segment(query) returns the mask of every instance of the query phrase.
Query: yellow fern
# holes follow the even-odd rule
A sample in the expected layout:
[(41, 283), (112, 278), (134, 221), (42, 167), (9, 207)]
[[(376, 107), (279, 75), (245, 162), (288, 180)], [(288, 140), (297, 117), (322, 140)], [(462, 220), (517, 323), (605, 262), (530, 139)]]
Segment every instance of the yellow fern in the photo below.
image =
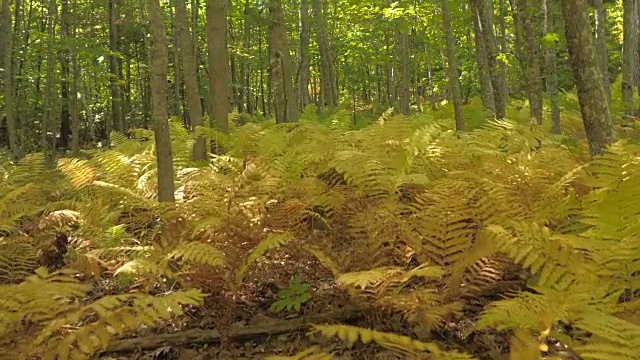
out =
[(314, 331), (319, 333), (327, 337), (337, 337), (345, 342), (352, 347), (359, 339), (363, 344), (368, 344), (373, 342), (385, 348), (414, 358), (418, 358), (420, 353), (428, 352), (433, 359), (446, 360), (451, 360), (474, 359), (471, 356), (452, 351), (442, 351), (436, 344), (423, 342), (404, 336), (391, 333), (380, 332), (374, 330), (345, 325), (313, 325)]

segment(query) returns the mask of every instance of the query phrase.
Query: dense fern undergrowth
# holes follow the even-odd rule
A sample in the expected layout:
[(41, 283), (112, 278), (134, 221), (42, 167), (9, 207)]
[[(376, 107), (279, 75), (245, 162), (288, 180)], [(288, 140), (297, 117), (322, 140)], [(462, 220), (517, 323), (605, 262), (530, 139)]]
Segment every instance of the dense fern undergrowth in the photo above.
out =
[[(522, 111), (511, 108), (510, 121), (487, 122), (466, 133), (455, 134), (450, 117), (421, 114), (406, 118), (387, 112), (370, 124), (355, 130), (349, 113), (340, 111), (320, 121), (309, 108), (298, 124), (251, 122), (233, 129), (230, 135), (200, 132), (227, 151), (202, 165), (190, 162), (192, 136), (176, 122), (171, 122), (178, 199), (174, 207), (155, 203), (156, 178), (152, 131), (132, 130), (133, 137), (112, 134), (112, 149), (87, 151), (82, 158), (59, 158), (56, 168), (46, 168), (41, 154), (30, 154), (17, 165), (2, 164), (0, 194), (0, 351), (5, 358), (88, 359), (106, 350), (112, 341), (175, 318), (215, 297), (240, 291), (257, 260), (295, 244), (332, 272), (335, 281), (361, 311), (378, 312), (381, 317), (401, 315), (402, 327), (344, 324), (315, 324), (311, 332), (344, 341), (345, 347), (371, 343), (411, 359), (538, 359), (543, 358), (640, 359), (640, 168), (639, 145), (625, 135), (603, 156), (590, 161), (578, 116), (563, 114), (564, 135), (554, 135), (521, 121)], [(297, 359), (331, 359), (333, 354), (321, 343), (290, 357)], [(508, 343), (488, 342), (479, 335), (488, 331), (504, 336)]]

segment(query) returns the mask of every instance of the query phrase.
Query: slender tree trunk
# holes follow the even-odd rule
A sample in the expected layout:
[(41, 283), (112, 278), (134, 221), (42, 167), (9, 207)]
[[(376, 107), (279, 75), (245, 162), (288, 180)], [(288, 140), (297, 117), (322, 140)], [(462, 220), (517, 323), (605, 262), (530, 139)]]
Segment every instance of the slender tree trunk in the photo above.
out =
[[(546, 79), (547, 92), (549, 93), (551, 110), (552, 132), (556, 134), (560, 134), (560, 116), (559, 101), (558, 80), (556, 64), (556, 50), (554, 45), (546, 49), (545, 58), (547, 74)], [(545, 32), (550, 33), (554, 31), (554, 15), (553, 0), (544, 0), (545, 22)]]
[[(197, 72), (197, 64), (194, 51), (193, 39), (189, 31), (189, 23), (185, 0), (175, 0), (176, 25), (177, 25), (179, 51), (182, 58), (182, 70), (185, 83), (186, 102), (192, 129), (195, 129), (204, 125), (203, 116), (203, 112), (198, 83)], [(201, 136), (196, 138), (193, 149), (193, 159), (196, 161), (201, 161), (206, 159), (207, 155), (205, 138)]]
[(17, 123), (15, 113), (15, 105), (14, 96), (15, 90), (13, 84), (13, 35), (11, 31), (11, 15), (9, 7), (10, 0), (4, 0), (2, 6), (1, 22), (2, 26), (1, 40), (2, 44), (2, 58), (4, 70), (3, 75), (5, 104), (4, 108), (7, 127), (10, 153), (14, 161), (19, 159), (21, 155), (18, 139), (18, 134)]
[[(45, 165), (49, 167), (55, 165), (56, 153), (56, 138), (58, 125), (57, 96), (55, 88), (56, 82), (56, 55), (53, 48), (47, 49), (46, 68), (46, 81), (44, 103), (44, 114), (42, 144), (45, 155)], [(47, 28), (47, 33), (50, 38), (55, 38), (55, 34), (57, 14), (57, 5), (56, 0), (50, 0), (48, 5)], [(49, 131), (53, 134), (49, 140)]]
[(614, 140), (613, 128), (599, 64), (598, 57), (592, 38), (592, 31), (589, 19), (587, 5), (584, 0), (562, 0), (566, 36), (580, 105), (591, 156), (595, 156), (602, 153)]
[[(72, 135), (71, 144), (71, 150), (73, 155), (76, 156), (80, 155), (80, 143), (81, 139), (80, 126), (80, 106), (81, 100), (78, 99), (82, 97), (79, 83), (82, 81), (78, 64), (76, 50), (72, 51), (70, 56), (72, 76), (71, 85), (70, 110), (71, 120), (71, 131)], [(78, 0), (74, 0), (73, 7), (72, 19), (75, 19), (71, 23), (70, 36), (74, 39), (77, 35), (77, 21), (76, 14), (78, 14)], [(92, 127), (89, 117), (89, 111), (87, 111), (87, 122), (90, 128)], [(90, 132), (90, 136), (93, 136), (92, 132)]]
[(493, 92), (493, 96), (495, 104), (495, 114), (497, 119), (503, 119), (506, 114), (507, 96), (506, 83), (502, 76), (502, 67), (505, 65), (503, 61), (498, 59), (498, 50), (496, 38), (494, 32), (494, 26), (493, 15), (494, 9), (492, 0), (477, 0), (479, 7), (478, 9), (483, 23), (482, 29), (486, 43), (486, 48), (487, 60)]
[(593, 0), (595, 9), (595, 24), (596, 44), (597, 52), (599, 56), (599, 63), (601, 71), (603, 75), (603, 83), (609, 104), (611, 102), (611, 89), (609, 72), (608, 67), (608, 51), (606, 41), (606, 24), (607, 12), (603, 5), (603, 0)]
[[(253, 99), (253, 94), (251, 86), (251, 71), (249, 61), (245, 59), (243, 63), (243, 67), (244, 71), (243, 76), (243, 81), (244, 83), (243, 87), (246, 99), (246, 109), (247, 113), (252, 114), (254, 110)], [(243, 44), (245, 53), (249, 53), (251, 36), (251, 22), (246, 20), (249, 16), (250, 12), (250, 4), (249, 0), (245, 0), (244, 11), (245, 20), (243, 26)]]
[(276, 122), (280, 123), (285, 122), (298, 122), (298, 112), (296, 91), (293, 83), (292, 64), (286, 31), (284, 15), (281, 0), (270, 0), (269, 5), (269, 31), (270, 59), (270, 66), (271, 70), (270, 77), (275, 100)]
[(480, 90), (481, 98), (484, 108), (494, 117), (496, 113), (496, 107), (491, 79), (490, 70), (488, 59), (486, 32), (484, 28), (485, 25), (479, 2), (484, 0), (470, 0), (471, 9), (473, 12), (473, 21), (475, 44), (475, 55), (480, 79)]
[(304, 109), (311, 101), (309, 93), (310, 71), (310, 58), (309, 53), (311, 29), (310, 25), (311, 21), (309, 13), (309, 0), (300, 0), (300, 67), (298, 81), (298, 86), (300, 94), (301, 108)]
[(152, 94), (152, 109), (157, 160), (158, 186), (158, 201), (171, 203), (175, 202), (174, 193), (174, 173), (170, 132), (168, 120), (167, 87), (168, 64), (169, 60), (168, 49), (166, 38), (166, 30), (163, 11), (158, 0), (147, 0), (152, 46), (151, 82)]
[[(60, 52), (60, 61), (62, 78), (60, 84), (61, 105), (60, 122), (60, 143), (59, 145), (64, 154), (68, 149), (71, 129), (69, 90), (70, 91), (69, 81), (71, 76), (70, 69), (70, 53), (66, 45)], [(68, 0), (62, 0), (61, 13), (61, 23), (62, 37), (65, 39), (70, 39), (69, 8)]]
[(455, 117), (456, 131), (465, 131), (463, 107), (458, 76), (459, 76), (455, 55), (455, 44), (451, 22), (451, 17), (449, 9), (449, 4), (448, 0), (440, 0), (443, 20), (443, 30), (446, 42), (446, 54), (448, 66), (447, 65), (450, 91), (453, 98)]
[[(77, 56), (75, 53), (71, 55), (71, 64), (73, 73), (71, 87), (70, 109), (71, 121), (71, 131), (72, 135), (71, 144), (71, 150), (74, 156), (78, 156), (80, 153), (80, 136), (81, 138), (80, 130), (79, 107), (78, 94), (79, 96), (79, 88), (78, 84), (80, 80), (81, 82), (79, 68), (77, 62)], [(89, 119), (87, 115), (87, 122)], [(74, 32), (74, 38), (75, 36), (75, 30)]]
[(173, 82), (173, 88), (172, 115), (177, 116), (183, 119), (182, 107), (181, 84), (182, 84), (181, 73), (182, 61), (178, 48), (179, 37), (177, 29), (176, 21), (172, 7), (169, 7), (169, 12), (170, 24), (172, 31), (173, 68), (173, 73), (174, 77)]
[(327, 22), (324, 12), (324, 7), (321, 0), (312, 0), (312, 5), (314, 16), (314, 22), (316, 33), (318, 48), (319, 52), (321, 93), (321, 98), (323, 98), (325, 105), (331, 109), (338, 105), (338, 91), (335, 70), (327, 36), (326, 24)]
[[(506, 7), (505, 0), (500, 0), (500, 5), (499, 9), (500, 15), (499, 19), (500, 33), (500, 51), (505, 55), (508, 51), (508, 45), (506, 29)], [(502, 93), (499, 95), (503, 98), (499, 100), (504, 104), (506, 115), (506, 108), (508, 101), (509, 87), (507, 77), (508, 73), (508, 69), (507, 64), (503, 61), (499, 61), (500, 73), (500, 78)], [(500, 114), (497, 114), (498, 117)]]
[(400, 31), (398, 34), (400, 38), (400, 73), (401, 81), (400, 98), (401, 110), (403, 114), (408, 116), (411, 112), (410, 105), (410, 76), (409, 49), (409, 37), (408, 33), (404, 31)]
[(211, 94), (211, 112), (213, 121), (223, 132), (229, 132), (228, 118), (229, 108), (230, 101), (228, 91), (229, 84), (228, 69), (227, 32), (227, 0), (207, 0), (206, 5), (207, 29), (207, 33), (209, 57), (209, 86)]
[(542, 112), (543, 108), (542, 95), (542, 86), (540, 66), (540, 50), (538, 18), (537, 12), (541, 9), (540, 4), (540, 0), (516, 0), (519, 15), (522, 25), (525, 44), (525, 64), (526, 84), (530, 108), (530, 116), (532, 124), (536, 123), (542, 125)]
[(122, 105), (119, 82), (120, 80), (119, 61), (118, 57), (115, 53), (119, 52), (119, 39), (118, 22), (119, 18), (118, 11), (119, 4), (118, 0), (109, 0), (109, 50), (114, 53), (110, 57), (110, 68), (111, 82), (110, 86), (111, 98), (111, 124), (107, 124), (106, 128), (107, 136), (107, 142), (108, 144), (111, 129), (114, 128), (118, 131), (122, 131), (124, 127), (124, 121), (122, 111)]
[(622, 74), (622, 99), (624, 104), (626, 116), (632, 116), (634, 111), (633, 106), (633, 100), (637, 61), (638, 53), (638, 15), (636, 7), (636, 0), (623, 0), (623, 51)]

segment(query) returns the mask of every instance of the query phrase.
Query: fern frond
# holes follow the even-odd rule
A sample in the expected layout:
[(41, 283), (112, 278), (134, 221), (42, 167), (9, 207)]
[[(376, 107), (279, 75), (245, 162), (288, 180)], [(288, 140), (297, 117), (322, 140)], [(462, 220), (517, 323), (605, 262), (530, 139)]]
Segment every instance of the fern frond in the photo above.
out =
[(420, 353), (425, 352), (429, 352), (433, 359), (444, 360), (454, 360), (473, 359), (472, 356), (452, 351), (447, 352), (442, 350), (435, 344), (422, 342), (405, 336), (346, 325), (313, 325), (314, 331), (319, 333), (326, 337), (337, 337), (348, 344), (349, 346), (353, 346), (358, 340), (365, 344), (373, 342), (387, 349), (401, 353), (414, 358), (418, 358)]
[(137, 260), (132, 260), (119, 267), (114, 273), (115, 276), (121, 273), (126, 274), (148, 275), (157, 276), (163, 275), (173, 279), (174, 275), (172, 270), (171, 270), (166, 262), (159, 263), (151, 260), (145, 259), (135, 259)]
[(93, 181), (98, 180), (98, 173), (94, 166), (87, 160), (70, 158), (59, 159), (58, 168), (64, 175), (68, 177), (73, 187), (77, 189), (83, 188), (91, 184)]
[(637, 349), (640, 349), (640, 326), (635, 325), (616, 317), (602, 313), (596, 312), (585, 313), (580, 320), (576, 322), (576, 326), (594, 335), (587, 340), (587, 344), (576, 346), (575, 351), (582, 357), (586, 359), (602, 360), (609, 359), (613, 360), (618, 359), (640, 359), (640, 354)]
[[(34, 348), (45, 347), (47, 354), (57, 355), (59, 360), (76, 359), (89, 359), (98, 353), (106, 349), (112, 339), (136, 330), (143, 326), (154, 326), (160, 321), (167, 320), (183, 313), (182, 306), (187, 305), (200, 305), (205, 297), (199, 290), (193, 289), (185, 291), (180, 291), (157, 297), (139, 294), (107, 296), (54, 321), (43, 329), (42, 333), (34, 341)], [(71, 332), (61, 335), (56, 335), (65, 325), (78, 322), (86, 316), (96, 314), (97, 318)]]
[(499, 249), (504, 252), (516, 262), (529, 269), (538, 276), (538, 285), (543, 286), (565, 288), (576, 278), (585, 279), (594, 277), (598, 270), (589, 256), (589, 252), (580, 250), (584, 244), (581, 239), (567, 235), (556, 235), (551, 233), (548, 228), (536, 224), (520, 223), (514, 223), (515, 236), (499, 225), (491, 225), (484, 230), (487, 236), (495, 241)]
[(32, 274), (38, 268), (38, 249), (31, 244), (24, 242), (17, 241), (14, 243), (0, 243), (0, 284), (15, 284), (20, 282)]
[(259, 258), (266, 254), (268, 251), (276, 249), (286, 244), (292, 239), (292, 234), (286, 233), (269, 233), (266, 238), (263, 239), (249, 255), (241, 267), (236, 272), (236, 284), (241, 284), (244, 279), (244, 277), (252, 264)]
[(172, 252), (168, 254), (167, 258), (173, 260), (181, 260), (182, 262), (201, 265), (220, 266), (225, 265), (224, 254), (209, 244), (197, 242), (181, 242)]

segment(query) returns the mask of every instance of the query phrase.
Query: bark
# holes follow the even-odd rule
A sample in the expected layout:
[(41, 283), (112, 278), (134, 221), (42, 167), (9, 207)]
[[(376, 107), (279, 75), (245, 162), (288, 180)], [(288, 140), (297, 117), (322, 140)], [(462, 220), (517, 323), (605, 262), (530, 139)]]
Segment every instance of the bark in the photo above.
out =
[[(508, 42), (506, 32), (506, 9), (505, 0), (500, 0), (500, 5), (499, 9), (500, 15), (499, 19), (500, 33), (500, 51), (505, 55), (508, 51)], [(504, 104), (505, 110), (505, 116), (506, 114), (506, 108), (508, 101), (509, 88), (507, 79), (508, 69), (507, 64), (503, 61), (499, 61), (501, 89), (502, 93), (500, 94), (501, 100)]]
[[(70, 51), (65, 46), (60, 53), (60, 61), (62, 78), (60, 84), (61, 105), (60, 120), (60, 149), (64, 152), (68, 149), (71, 129), (70, 108), (70, 98), (69, 100), (70, 85), (69, 80), (71, 75), (70, 72)], [(62, 0), (61, 13), (61, 25), (62, 35), (64, 39), (70, 39), (69, 10), (69, 5), (68, 0)]]
[[(56, 58), (53, 47), (51, 47), (47, 50), (46, 63), (46, 74), (45, 78), (46, 82), (45, 88), (44, 107), (44, 115), (42, 139), (42, 145), (45, 155), (45, 166), (54, 166), (56, 156), (56, 138), (58, 121), (57, 102), (56, 103), (57, 96), (55, 88), (56, 82)], [(50, 0), (48, 5), (47, 28), (47, 33), (51, 38), (55, 38), (55, 33), (57, 13), (57, 5), (56, 0)], [(50, 130), (53, 135), (49, 138)]]
[(592, 31), (585, 0), (562, 0), (566, 36), (582, 115), (590, 151), (592, 157), (602, 153), (614, 140), (613, 130), (609, 107), (605, 92), (597, 53), (592, 38)]
[(122, 132), (124, 126), (124, 121), (122, 111), (122, 105), (120, 87), (118, 84), (120, 77), (118, 53), (119, 49), (119, 38), (118, 19), (119, 21), (118, 8), (119, 4), (118, 0), (109, 0), (109, 48), (112, 53), (110, 57), (110, 71), (111, 81), (110, 85), (111, 99), (111, 124), (107, 124), (106, 128), (107, 136), (107, 144), (109, 141), (110, 132), (112, 128)]
[(606, 42), (606, 24), (607, 12), (603, 4), (603, 0), (594, 0), (595, 14), (595, 26), (596, 46), (599, 57), (599, 64), (603, 77), (603, 84), (609, 103), (611, 103), (611, 91), (610, 78), (608, 68), (608, 50)]
[(339, 100), (335, 69), (327, 35), (326, 23), (328, 23), (324, 14), (324, 7), (321, 0), (312, 0), (312, 4), (315, 28), (316, 32), (316, 41), (318, 45), (320, 68), (321, 99), (324, 99), (324, 104), (331, 109), (337, 106)]
[[(409, 36), (407, 32), (401, 31), (398, 34), (400, 38), (400, 75), (401, 79), (400, 98), (400, 102), (402, 114), (409, 116), (411, 111), (410, 106), (410, 75), (409, 52), (409, 42), (408, 40)], [(354, 107), (355, 105), (355, 96), (354, 98)]]
[(462, 99), (460, 89), (458, 70), (455, 57), (455, 43), (452, 29), (450, 12), (449, 9), (449, 0), (440, 0), (443, 20), (443, 30), (446, 42), (446, 55), (448, 66), (447, 66), (450, 91), (453, 98), (455, 117), (456, 131), (464, 131), (465, 127), (464, 120)]
[[(175, 0), (175, 5), (176, 23), (178, 35), (178, 44), (180, 55), (182, 58), (182, 72), (184, 77), (187, 108), (192, 129), (195, 129), (204, 125), (202, 104), (200, 97), (197, 74), (197, 64), (194, 51), (193, 39), (189, 31), (189, 23), (185, 0)], [(207, 154), (205, 137), (197, 137), (193, 147), (193, 159), (196, 161), (206, 160)]]
[[(251, 87), (251, 73), (249, 61), (246, 58), (243, 62), (243, 81), (243, 91), (246, 99), (245, 101), (246, 109), (247, 113), (252, 114), (254, 110)], [(247, 19), (249, 15), (250, 8), (250, 4), (249, 0), (245, 0), (244, 13), (245, 20), (243, 26), (243, 44), (245, 53), (249, 53), (251, 48), (250, 44), (251, 24)]]
[(172, 7), (169, 7), (170, 26), (172, 30), (173, 69), (174, 78), (173, 81), (173, 92), (172, 111), (172, 115), (185, 119), (182, 112), (182, 105), (181, 86), (182, 82), (181, 75), (182, 60), (179, 52), (178, 37), (179, 37), (177, 29), (176, 21)]
[(2, 25), (1, 34), (0, 32), (2, 47), (2, 59), (4, 70), (3, 75), (4, 99), (5, 105), (4, 109), (7, 126), (9, 145), (11, 156), (14, 161), (19, 159), (21, 155), (18, 139), (17, 124), (15, 113), (15, 103), (14, 96), (15, 90), (13, 82), (13, 35), (11, 32), (11, 16), (9, 6), (10, 0), (4, 0), (2, 6), (2, 13), (0, 19)]
[[(546, 71), (547, 69), (546, 80), (546, 85), (550, 100), (552, 128), (553, 133), (558, 134), (561, 132), (560, 125), (559, 93), (558, 86), (558, 79), (556, 61), (556, 51), (555, 46), (547, 48), (545, 53)], [(550, 33), (554, 31), (554, 13), (553, 0), (544, 0), (545, 22), (545, 32)]]
[(309, 93), (310, 71), (310, 57), (309, 53), (311, 29), (311, 21), (309, 13), (309, 0), (300, 0), (300, 66), (298, 80), (298, 85), (300, 96), (301, 109), (310, 104), (311, 101)]
[(622, 100), (624, 104), (626, 116), (632, 116), (634, 111), (633, 106), (633, 100), (638, 51), (638, 19), (636, 5), (636, 0), (623, 0), (623, 51), (622, 74)]
[[(234, 51), (232, 49), (230, 56), (230, 88), (233, 99), (233, 105), (231, 111), (233, 111), (233, 106), (239, 113), (243, 112), (244, 106), (243, 102), (243, 98), (241, 90), (241, 83), (240, 79), (243, 77), (239, 74), (241, 65), (239, 65), (240, 61)], [(229, 39), (231, 44), (236, 44), (235, 33), (235, 28), (234, 23), (230, 18), (228, 21), (228, 31)]]
[(80, 153), (80, 130), (79, 107), (79, 103), (78, 98), (79, 88), (78, 84), (80, 80), (80, 73), (77, 61), (77, 57), (76, 54), (71, 54), (71, 64), (73, 73), (71, 85), (70, 111), (71, 129), (72, 136), (71, 141), (71, 150), (74, 156), (78, 156)]
[(298, 122), (298, 116), (297, 98), (293, 80), (291, 54), (290, 54), (283, 10), (281, 0), (270, 0), (269, 5), (269, 32), (270, 58), (270, 78), (274, 95), (274, 104), (277, 123), (290, 122)]
[(473, 21), (475, 44), (475, 55), (479, 74), (481, 99), (484, 107), (494, 117), (496, 112), (496, 107), (491, 79), (490, 70), (488, 59), (489, 55), (488, 56), (486, 33), (484, 26), (485, 26), (479, 2), (484, 0), (470, 0), (471, 9), (473, 13)]
[(543, 102), (542, 101), (542, 86), (540, 66), (540, 33), (538, 23), (538, 12), (540, 8), (540, 0), (516, 0), (517, 9), (522, 25), (523, 39), (525, 42), (525, 52), (524, 57), (526, 85), (528, 98), (530, 106), (530, 115), (531, 123), (541, 125), (542, 121)]
[(429, 98), (430, 107), (432, 111), (437, 111), (436, 99), (436, 95), (434, 87), (434, 83), (432, 69), (431, 58), (431, 54), (426, 44), (425, 45), (425, 49), (427, 65), (427, 74)]
[(495, 104), (495, 114), (497, 119), (503, 119), (506, 115), (507, 96), (506, 85), (506, 80), (503, 76), (502, 68), (506, 65), (503, 61), (498, 59), (497, 54), (498, 52), (497, 43), (494, 32), (493, 11), (493, 0), (476, 0), (479, 6), (478, 9), (484, 25), (482, 29), (486, 43), (486, 52), (489, 71), (493, 92), (493, 96)]
[(167, 87), (168, 63), (169, 59), (166, 37), (166, 30), (163, 11), (158, 0), (147, 0), (152, 47), (151, 81), (152, 111), (157, 159), (158, 195), (158, 202), (174, 203), (174, 174), (170, 132), (168, 120)]
[(213, 122), (218, 128), (225, 132), (229, 132), (228, 117), (230, 100), (228, 92), (229, 80), (227, 71), (228, 67), (227, 34), (227, 0), (206, 0), (206, 7), (207, 29), (207, 36), (209, 56), (209, 85), (211, 96), (211, 112)]

